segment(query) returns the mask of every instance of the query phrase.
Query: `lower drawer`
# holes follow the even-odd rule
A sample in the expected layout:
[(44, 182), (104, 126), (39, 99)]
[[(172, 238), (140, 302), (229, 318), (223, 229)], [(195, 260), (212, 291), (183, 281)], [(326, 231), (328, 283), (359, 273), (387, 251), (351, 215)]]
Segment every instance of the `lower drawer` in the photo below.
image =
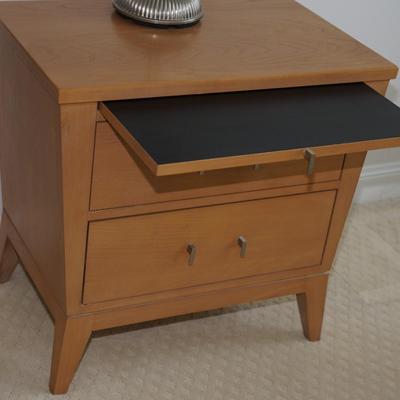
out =
[[(93, 303), (227, 280), (310, 266), (319, 265), (323, 254), (336, 192), (327, 191), (199, 208), (94, 222), (90, 223), (84, 290), (84, 303)], [(192, 256), (188, 251), (191, 244)]]

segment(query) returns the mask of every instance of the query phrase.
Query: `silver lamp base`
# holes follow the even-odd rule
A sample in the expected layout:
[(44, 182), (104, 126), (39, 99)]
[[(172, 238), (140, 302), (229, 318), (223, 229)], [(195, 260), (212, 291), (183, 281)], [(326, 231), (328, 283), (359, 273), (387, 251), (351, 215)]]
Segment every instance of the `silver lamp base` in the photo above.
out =
[(192, 25), (200, 20), (203, 15), (201, 4), (201, 0), (113, 0), (113, 5), (116, 10), (123, 15), (133, 19), (142, 23), (151, 24), (162, 26), (179, 26)]

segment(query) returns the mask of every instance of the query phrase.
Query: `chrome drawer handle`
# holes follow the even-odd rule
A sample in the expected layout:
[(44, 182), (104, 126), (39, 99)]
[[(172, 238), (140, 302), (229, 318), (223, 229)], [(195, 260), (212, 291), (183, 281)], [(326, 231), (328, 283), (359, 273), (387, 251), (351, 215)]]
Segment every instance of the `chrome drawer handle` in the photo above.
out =
[(193, 244), (189, 244), (187, 247), (187, 251), (189, 255), (188, 264), (190, 266), (194, 264), (195, 259), (197, 252), (197, 247)]
[(305, 148), (304, 156), (307, 161), (308, 161), (307, 172), (307, 176), (311, 176), (314, 172), (316, 156), (315, 152), (312, 149), (308, 148), (306, 150)]
[(243, 258), (246, 256), (247, 248), (247, 243), (248, 243), (246, 239), (242, 236), (241, 235), (238, 239), (238, 244), (240, 247), (240, 257)]

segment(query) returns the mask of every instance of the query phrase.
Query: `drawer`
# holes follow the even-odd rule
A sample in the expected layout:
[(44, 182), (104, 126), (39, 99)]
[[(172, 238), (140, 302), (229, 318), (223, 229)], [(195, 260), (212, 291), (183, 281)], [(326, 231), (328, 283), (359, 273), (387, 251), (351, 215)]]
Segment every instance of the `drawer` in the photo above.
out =
[(95, 210), (223, 194), (304, 184), (339, 179), (345, 154), (400, 145), (399, 131), (400, 113), (398, 107), (363, 83), (240, 92), (100, 102), (100, 109), (106, 121), (98, 123), (96, 139), (91, 200), (91, 209)]
[(344, 156), (340, 155), (317, 158), (312, 176), (307, 176), (307, 160), (297, 160), (260, 165), (256, 167), (252, 165), (241, 167), (207, 171), (203, 174), (194, 173), (166, 176), (156, 176), (148, 169), (134, 152), (124, 145), (112, 128), (107, 122), (101, 122), (97, 124), (91, 199), (91, 209), (95, 210), (200, 197), (297, 185), (336, 180), (340, 179)]
[[(320, 265), (327, 236), (336, 193), (334, 190), (229, 204), (94, 222), (89, 225), (88, 243), (83, 303), (94, 303), (187, 287), (300, 268)], [(190, 266), (189, 245), (195, 246), (196, 253)], [(245, 239), (245, 247), (241, 237)]]

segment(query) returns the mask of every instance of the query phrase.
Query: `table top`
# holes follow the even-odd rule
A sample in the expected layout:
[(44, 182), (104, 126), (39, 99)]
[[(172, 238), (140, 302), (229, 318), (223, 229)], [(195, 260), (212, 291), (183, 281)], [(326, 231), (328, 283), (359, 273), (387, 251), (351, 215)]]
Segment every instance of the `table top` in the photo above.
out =
[(203, 0), (204, 18), (200, 24), (184, 29), (160, 29), (139, 25), (121, 16), (114, 11), (110, 0), (58, 0), (31, 2), (0, 2), (0, 19), (9, 32), (20, 44), (23, 52), (47, 79), (60, 103), (68, 103), (191, 94), (275, 88), (392, 79), (398, 74), (396, 66), (294, 1), (288, 0)]

